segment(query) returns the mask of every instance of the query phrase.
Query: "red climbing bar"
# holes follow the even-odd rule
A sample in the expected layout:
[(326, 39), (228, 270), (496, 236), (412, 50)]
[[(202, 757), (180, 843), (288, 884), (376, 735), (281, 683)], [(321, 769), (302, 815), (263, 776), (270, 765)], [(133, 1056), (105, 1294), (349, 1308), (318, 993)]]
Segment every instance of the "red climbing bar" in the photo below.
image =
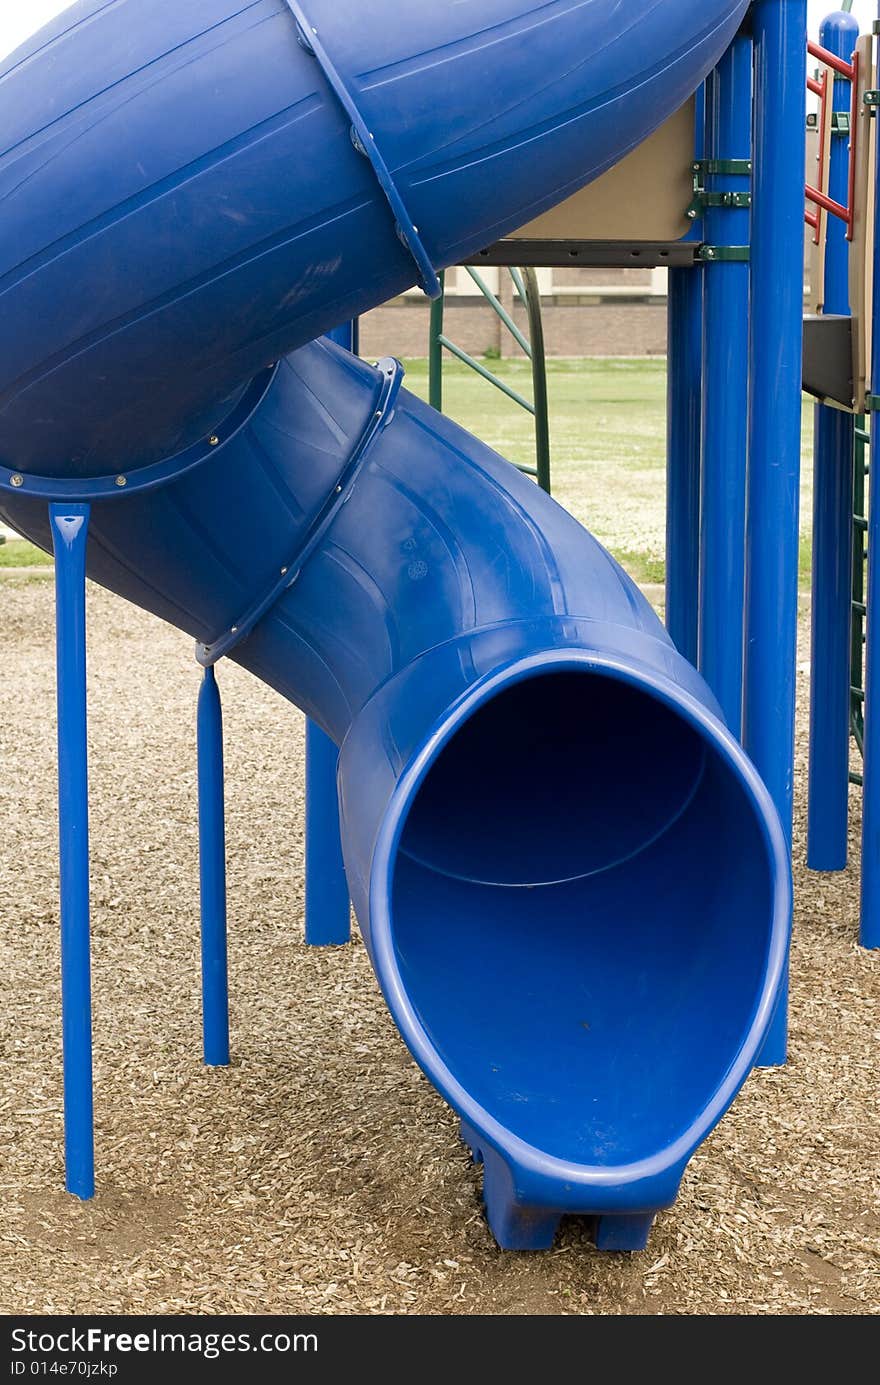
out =
[(807, 199), (824, 210), (836, 216), (849, 226), (851, 222), (851, 214), (850, 209), (816, 189), (808, 185), (805, 190)]
[(857, 62), (848, 63), (820, 45), (810, 40), (807, 45), (809, 54), (840, 75), (854, 82), (857, 75)]
[[(847, 225), (847, 239), (851, 241), (854, 233), (854, 208), (858, 128), (860, 56), (857, 50), (849, 63), (813, 41), (808, 41), (808, 53), (826, 66), (821, 78), (806, 77), (808, 89), (820, 98), (819, 127), (819, 188), (806, 185), (806, 197), (818, 207), (841, 219)], [(821, 190), (824, 179), (826, 157), (825, 138), (826, 114), (829, 91), (828, 68), (852, 83), (852, 93), (850, 111), (848, 201), (846, 207), (825, 195)], [(805, 222), (814, 229), (814, 243), (818, 245), (821, 237), (821, 213), (805, 211)]]
[(847, 224), (847, 240), (852, 241), (854, 233), (854, 217), (856, 174), (856, 161), (859, 125), (859, 98), (860, 54), (857, 50), (853, 55), (851, 66), (852, 74), (852, 92), (851, 96), (848, 195), (849, 217)]
[[(827, 141), (827, 108), (829, 89), (829, 73), (827, 68), (822, 71), (821, 80), (813, 82), (814, 87), (819, 89), (820, 101), (818, 130), (819, 138), (818, 169), (818, 186), (821, 190), (825, 184), (825, 176)], [(819, 245), (821, 238), (821, 212), (815, 212), (812, 217), (807, 218), (808, 223), (814, 227), (813, 243)]]

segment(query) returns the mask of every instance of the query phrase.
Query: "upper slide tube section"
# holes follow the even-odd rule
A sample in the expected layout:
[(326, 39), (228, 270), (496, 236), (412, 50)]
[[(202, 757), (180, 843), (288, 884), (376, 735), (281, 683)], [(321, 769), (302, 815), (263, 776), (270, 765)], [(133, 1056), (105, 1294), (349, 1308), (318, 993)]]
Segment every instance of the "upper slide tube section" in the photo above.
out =
[(746, 7), (745, 0), (430, 0), (357, 0), (80, 0), (0, 65), (0, 466), (36, 476), (111, 475), (159, 461), (216, 429), (256, 373), (303, 343), (391, 298), (515, 229), (607, 169), (686, 100), (727, 46)]

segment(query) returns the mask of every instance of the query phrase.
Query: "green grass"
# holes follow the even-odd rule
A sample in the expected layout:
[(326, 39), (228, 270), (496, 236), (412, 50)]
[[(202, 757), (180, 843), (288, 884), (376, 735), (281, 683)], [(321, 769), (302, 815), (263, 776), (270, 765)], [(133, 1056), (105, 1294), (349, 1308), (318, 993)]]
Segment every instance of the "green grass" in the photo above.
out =
[(665, 583), (666, 571), (665, 560), (650, 556), (644, 552), (618, 548), (613, 554), (634, 579), (638, 583), (642, 585), (661, 585)]
[(30, 543), (24, 540), (14, 539), (0, 545), (0, 569), (18, 569), (52, 565), (52, 558)]
[[(638, 582), (661, 583), (665, 576), (666, 367), (664, 359), (555, 359), (548, 362), (554, 495), (613, 552)], [(444, 411), (513, 462), (534, 464), (533, 422), (528, 414), (464, 366), (448, 360), (444, 368)], [(802, 584), (809, 586), (810, 559), (812, 406), (805, 402), (802, 446), (804, 457), (801, 523), (802, 540), (800, 573)], [(527, 361), (484, 362), (506, 383), (530, 398), (531, 372)], [(427, 362), (415, 359), (407, 364), (407, 387), (427, 399)]]

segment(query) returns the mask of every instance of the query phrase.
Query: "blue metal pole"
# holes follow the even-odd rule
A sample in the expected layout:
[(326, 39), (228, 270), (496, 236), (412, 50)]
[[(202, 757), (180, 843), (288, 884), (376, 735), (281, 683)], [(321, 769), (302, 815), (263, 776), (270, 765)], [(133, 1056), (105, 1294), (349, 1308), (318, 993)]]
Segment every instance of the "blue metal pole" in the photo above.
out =
[(692, 268), (671, 268), (668, 277), (668, 353), (666, 601), (666, 628), (680, 652), (694, 665), (698, 658), (699, 531), (701, 448), (703, 272), (699, 265)]
[[(809, 797), (807, 865), (815, 871), (844, 870), (847, 860), (850, 715), (854, 415), (817, 404), (815, 411)], [(849, 315), (849, 246), (845, 224), (826, 214), (825, 286), (823, 312)], [(820, 44), (849, 62), (858, 40), (859, 26), (854, 17), (839, 11), (825, 20), (820, 31)], [(849, 195), (849, 140), (845, 129), (832, 132), (829, 171), (829, 196), (846, 206)], [(850, 115), (851, 84), (838, 75), (833, 80), (833, 112)]]
[(342, 945), (350, 941), (350, 900), (343, 862), (339, 822), (339, 809), (336, 777), (338, 748), (314, 722), (308, 722), (306, 732), (306, 767), (307, 789), (306, 812), (306, 942), (313, 946)]
[(227, 1066), (230, 1060), (229, 1031), (226, 867), (223, 736), (221, 696), (213, 667), (206, 667), (200, 689), (197, 713), (197, 742), (200, 868), (202, 990), (204, 1062), (211, 1066)]
[(88, 504), (51, 505), (49, 511), (55, 559), (59, 812), (61, 957), (66, 1181), (67, 1190), (82, 1199), (92, 1198), (95, 1189), (94, 1160), (90, 941), (85, 578), (87, 537), (90, 511)]
[[(343, 860), (336, 779), (338, 748), (317, 725), (309, 721), (306, 727), (306, 867), (305, 942), (313, 946), (341, 945), (350, 942), (350, 901)], [(358, 322), (352, 322), (332, 331), (328, 336), (348, 350), (355, 351), (358, 344)]]
[[(880, 391), (880, 238), (875, 234), (873, 250), (874, 266), (872, 323), (871, 406), (871, 462), (869, 478), (868, 547), (864, 736), (863, 820), (860, 941), (865, 948), (880, 948), (880, 714), (874, 715), (880, 681), (880, 623), (875, 627), (871, 612), (880, 614), (880, 463), (880, 413), (877, 408)], [(875, 191), (875, 228), (880, 225), (880, 149), (878, 140)]]
[[(750, 364), (750, 451), (746, 541), (746, 633), (744, 651), (744, 744), (773, 797), (790, 845), (792, 832), (798, 584), (802, 358), (804, 168), (801, 154), (806, 118), (807, 0), (757, 0), (751, 10), (755, 51)], [(760, 1061), (766, 1066), (785, 1063), (787, 1044), (787, 988), (783, 993)]]
[(741, 33), (706, 82), (706, 146), (708, 159), (722, 162), (737, 160), (738, 171), (706, 176), (709, 197), (728, 196), (735, 205), (707, 205), (705, 220), (705, 269), (703, 339), (704, 380), (703, 401), (703, 452), (700, 537), (699, 667), (722, 706), (728, 725), (736, 736), (741, 735), (743, 646), (746, 482), (748, 443), (748, 395), (749, 263), (730, 255), (745, 255), (750, 235), (750, 215), (747, 202), (750, 189), (752, 57), (752, 39)]

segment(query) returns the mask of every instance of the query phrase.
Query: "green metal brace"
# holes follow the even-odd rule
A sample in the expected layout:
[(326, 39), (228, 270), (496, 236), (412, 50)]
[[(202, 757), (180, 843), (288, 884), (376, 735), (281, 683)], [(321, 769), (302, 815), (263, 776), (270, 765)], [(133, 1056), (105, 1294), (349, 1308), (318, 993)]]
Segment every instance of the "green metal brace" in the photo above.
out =
[[(850, 716), (851, 732), (859, 753), (863, 753), (864, 731), (864, 655), (866, 615), (865, 590), (866, 481), (869, 470), (866, 458), (870, 440), (864, 415), (855, 418), (854, 453), (853, 575), (852, 584), (851, 679)], [(856, 772), (850, 772), (850, 782), (861, 785), (864, 776)]]
[[(748, 209), (752, 206), (752, 195), (750, 190), (734, 190), (716, 191), (706, 189), (703, 181), (706, 177), (723, 176), (750, 177), (753, 169), (752, 159), (702, 159), (693, 161), (692, 168), (694, 176), (694, 196), (686, 214), (689, 220), (695, 221), (701, 218), (707, 208)], [(750, 246), (702, 245), (696, 252), (696, 259), (705, 263), (728, 262), (747, 262), (750, 258)]]
[(442, 293), (431, 305), (429, 352), (429, 403), (439, 412), (443, 412), (443, 370), (444, 352), (448, 352), (534, 417), (537, 466), (533, 467), (522, 465), (518, 469), (535, 478), (542, 489), (551, 493), (551, 453), (546, 355), (540, 292), (536, 271), (532, 268), (509, 270), (518, 295), (528, 315), (529, 331), (527, 336), (521, 331), (512, 317), (476, 270), (467, 265), (466, 270), (482, 295), (532, 363), (533, 404), (446, 336), (444, 330), (445, 300), (445, 273), (440, 275)]
[(750, 246), (701, 245), (696, 253), (696, 260), (709, 263), (718, 262), (748, 262), (750, 258)]

